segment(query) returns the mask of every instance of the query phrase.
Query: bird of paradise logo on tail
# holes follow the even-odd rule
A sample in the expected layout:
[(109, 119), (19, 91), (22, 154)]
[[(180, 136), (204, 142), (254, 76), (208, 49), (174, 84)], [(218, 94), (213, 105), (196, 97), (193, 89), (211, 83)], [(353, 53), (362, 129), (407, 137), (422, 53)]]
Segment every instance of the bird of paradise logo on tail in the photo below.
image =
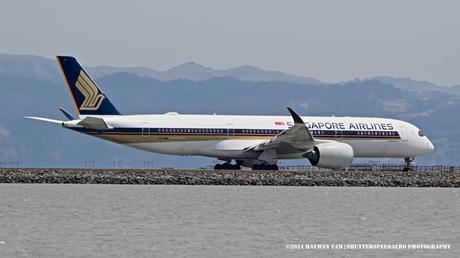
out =
[(57, 60), (62, 70), (73, 102), (78, 115), (121, 115), (108, 98), (90, 77), (73, 56), (57, 56)]
[(103, 94), (99, 93), (99, 91), (97, 87), (83, 70), (81, 70), (77, 80), (76, 85), (78, 89), (82, 94), (84, 96), (84, 100), (80, 106), (80, 110), (98, 110), (103, 101), (105, 97)]

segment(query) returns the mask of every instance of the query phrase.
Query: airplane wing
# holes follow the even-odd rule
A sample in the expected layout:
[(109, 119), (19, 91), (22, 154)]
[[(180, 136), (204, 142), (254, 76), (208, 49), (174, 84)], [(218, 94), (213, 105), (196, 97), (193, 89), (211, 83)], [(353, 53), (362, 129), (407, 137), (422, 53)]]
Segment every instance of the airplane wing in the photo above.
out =
[(248, 148), (247, 151), (251, 150), (256, 151), (263, 151), (268, 149), (272, 149), (279, 153), (290, 153), (305, 152), (312, 149), (314, 146), (314, 139), (309, 130), (306, 126), (301, 117), (296, 114), (292, 109), (288, 107), (288, 110), (293, 118), (294, 122), (294, 126), (286, 130), (275, 136), (269, 140), (252, 147)]
[(107, 125), (103, 118), (93, 117), (87, 116), (89, 117), (86, 117), (76, 124), (79, 126), (81, 126), (87, 128), (101, 130), (109, 130), (114, 128), (112, 127)]

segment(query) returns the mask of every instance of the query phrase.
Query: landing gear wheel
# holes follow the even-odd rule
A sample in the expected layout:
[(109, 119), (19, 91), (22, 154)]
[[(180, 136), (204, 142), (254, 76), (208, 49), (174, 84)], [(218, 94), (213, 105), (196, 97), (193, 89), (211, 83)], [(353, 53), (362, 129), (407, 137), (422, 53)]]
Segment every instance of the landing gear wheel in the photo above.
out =
[(271, 165), (269, 165), (268, 168), (268, 170), (279, 170), (278, 166), (275, 164)]
[(217, 164), (214, 166), (214, 170), (241, 170), (241, 166), (237, 164), (232, 164), (228, 162), (221, 164)]
[(275, 164), (270, 165), (268, 164), (256, 164), (252, 166), (252, 170), (279, 170), (279, 167)]
[(256, 164), (252, 166), (252, 170), (261, 170), (261, 165), (257, 164)]
[(241, 170), (241, 166), (237, 164), (233, 164), (235, 165), (231, 165), (234, 167), (231, 169), (236, 170)]

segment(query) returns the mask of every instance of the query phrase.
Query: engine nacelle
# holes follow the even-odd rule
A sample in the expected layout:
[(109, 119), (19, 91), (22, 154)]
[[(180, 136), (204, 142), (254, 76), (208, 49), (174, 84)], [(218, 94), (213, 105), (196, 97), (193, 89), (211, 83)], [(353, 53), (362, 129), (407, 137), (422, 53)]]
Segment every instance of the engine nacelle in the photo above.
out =
[(345, 143), (335, 142), (329, 142), (325, 143), (321, 143), (315, 146), (313, 151), (304, 155), (310, 162), (314, 166), (333, 169), (344, 168), (350, 166), (352, 162), (354, 156), (354, 152), (351, 146)]

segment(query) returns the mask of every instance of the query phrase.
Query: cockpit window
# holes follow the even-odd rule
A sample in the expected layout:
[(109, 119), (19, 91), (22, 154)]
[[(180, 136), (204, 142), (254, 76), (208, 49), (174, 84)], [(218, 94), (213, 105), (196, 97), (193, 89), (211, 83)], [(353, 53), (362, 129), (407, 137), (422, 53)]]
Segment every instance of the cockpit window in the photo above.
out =
[(418, 134), (421, 138), (422, 137), (424, 136), (424, 133), (420, 130), (419, 129)]

